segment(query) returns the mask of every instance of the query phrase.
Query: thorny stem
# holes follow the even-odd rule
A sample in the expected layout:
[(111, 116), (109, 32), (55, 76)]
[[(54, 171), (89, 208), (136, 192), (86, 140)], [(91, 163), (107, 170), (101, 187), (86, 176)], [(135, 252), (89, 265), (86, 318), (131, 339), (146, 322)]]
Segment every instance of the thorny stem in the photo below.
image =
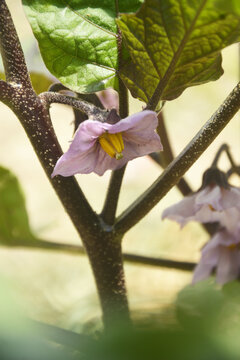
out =
[[(38, 97), (32, 88), (29, 80), (28, 73), (20, 43), (8, 9), (4, 0), (0, 0), (0, 47), (6, 73), (6, 79), (11, 82), (6, 87), (6, 83), (1, 82), (0, 100), (10, 107), (19, 119), (25, 130), (40, 161), (46, 173), (61, 201), (82, 239), (84, 245), (88, 254), (95, 278), (102, 307), (104, 325), (109, 328), (112, 324), (113, 319), (120, 318), (127, 323), (129, 323), (129, 312), (124, 281), (121, 248), (120, 241), (116, 241), (116, 235), (108, 229), (104, 227), (98, 216), (94, 213), (76, 181), (74, 177), (64, 177), (58, 176), (51, 180), (51, 173), (56, 162), (62, 154), (62, 152), (52, 127), (49, 115), (49, 105), (46, 101), (49, 95)], [(52, 94), (52, 100), (56, 96)]]
[(151, 187), (144, 192), (135, 202), (120, 215), (115, 226), (116, 231), (122, 234), (126, 232), (146, 215), (166, 194), (180, 179), (185, 173), (196, 161), (228, 123), (240, 108), (240, 82), (233, 90), (216, 112), (212, 116), (200, 130), (192, 140), (185, 148), (169, 165), (157, 180), (153, 183)]

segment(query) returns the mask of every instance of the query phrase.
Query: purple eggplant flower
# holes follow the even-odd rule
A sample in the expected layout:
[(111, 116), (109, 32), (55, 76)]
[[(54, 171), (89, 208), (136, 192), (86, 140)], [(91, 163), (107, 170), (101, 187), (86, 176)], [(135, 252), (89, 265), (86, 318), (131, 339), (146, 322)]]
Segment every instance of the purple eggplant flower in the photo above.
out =
[(94, 172), (102, 176), (107, 169), (115, 170), (125, 165), (128, 161), (138, 157), (146, 155), (153, 152), (162, 150), (162, 145), (159, 137), (155, 130), (157, 126), (158, 122), (157, 116), (155, 112), (146, 110), (132, 115), (114, 124), (105, 123), (94, 120), (86, 120), (80, 124), (76, 132), (73, 140), (67, 152), (62, 155), (57, 162), (51, 177), (58, 175), (69, 176), (79, 173), (86, 174)]
[(238, 279), (240, 275), (240, 229), (238, 226), (238, 231), (233, 234), (225, 230), (220, 231), (215, 234), (211, 239), (204, 247), (202, 251), (202, 255), (199, 263), (196, 267), (194, 273), (193, 279), (193, 283), (201, 281), (209, 277), (214, 269), (216, 272), (216, 282), (222, 284), (226, 283), (235, 279)]
[(240, 220), (240, 189), (230, 186), (226, 188), (216, 185), (209, 185), (200, 191), (186, 197), (176, 204), (164, 210), (162, 217), (177, 221), (182, 227), (190, 221), (197, 221), (203, 223), (214, 222), (218, 222), (229, 231), (234, 232)]

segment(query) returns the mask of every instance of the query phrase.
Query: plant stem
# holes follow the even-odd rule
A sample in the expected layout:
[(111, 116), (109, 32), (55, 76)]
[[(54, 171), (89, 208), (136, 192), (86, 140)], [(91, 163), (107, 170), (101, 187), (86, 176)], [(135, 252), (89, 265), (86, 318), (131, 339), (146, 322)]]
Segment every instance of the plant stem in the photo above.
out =
[(78, 98), (76, 98), (62, 94), (54, 92), (44, 92), (39, 95), (39, 98), (49, 106), (52, 103), (59, 103), (63, 104), (68, 105), (81, 111), (89, 116), (95, 117), (94, 118), (94, 119), (102, 122), (106, 121), (106, 119), (109, 113), (108, 111), (98, 108), (92, 104)]
[(124, 274), (122, 257), (121, 242), (121, 238), (116, 238), (116, 234), (112, 232), (107, 233), (102, 231), (101, 233), (96, 232), (91, 234), (85, 240), (83, 236), (82, 239), (85, 245), (93, 271), (97, 287), (103, 314), (103, 320), (106, 330), (111, 329), (113, 325), (123, 323), (125, 326), (130, 324), (130, 317), (126, 292)]
[(103, 208), (101, 213), (101, 217), (105, 223), (109, 225), (113, 225), (115, 220), (118, 202), (121, 187), (124, 174), (124, 173), (126, 166), (123, 167), (123, 168), (113, 171), (112, 172), (107, 192)]
[[(158, 120), (159, 120), (157, 129), (157, 133), (159, 134), (163, 147), (163, 152), (159, 153), (159, 157), (152, 157), (161, 167), (166, 168), (169, 164), (174, 158), (173, 152), (170, 143), (168, 136), (168, 134), (165, 123), (165, 119), (163, 115), (163, 109), (158, 115)], [(187, 182), (184, 178), (181, 178), (177, 184), (176, 185), (182, 194), (184, 196), (189, 195), (192, 191), (192, 190)]]
[[(86, 255), (86, 251), (83, 246), (76, 245), (72, 244), (51, 242), (51, 241), (39, 239), (32, 241), (22, 241), (18, 238), (16, 242), (11, 242), (11, 246), (7, 245), (0, 245), (9, 248), (23, 248), (31, 250), (42, 250), (62, 252), (66, 254), (73, 255)], [(150, 266), (167, 268), (186, 271), (192, 271), (196, 265), (196, 263), (183, 261), (178, 261), (170, 259), (159, 258), (147, 256), (128, 253), (123, 253), (122, 257), (124, 261), (133, 265), (146, 265)]]
[[(116, 214), (119, 197), (123, 178), (126, 167), (126, 165), (118, 170), (112, 171), (112, 172), (109, 184), (105, 201), (101, 214), (101, 216), (104, 222), (110, 225), (114, 225)], [(119, 76), (118, 75), (119, 87), (119, 112), (120, 118), (126, 118), (129, 113), (129, 106), (128, 93), (127, 89)], [(121, 67), (122, 57), (122, 35), (118, 27), (118, 35), (117, 39), (118, 43), (118, 47), (119, 67)], [(118, 0), (115, 1), (116, 12), (116, 16), (118, 16)]]
[(162, 155), (163, 161), (163, 166), (166, 167), (174, 158), (173, 152), (171, 147), (165, 123), (165, 119), (163, 113), (163, 109), (158, 115), (158, 123), (157, 132), (160, 137), (163, 146), (163, 150), (160, 154)]
[[(81, 94), (75, 93), (77, 99), (87, 101), (87, 102), (92, 104), (101, 109), (104, 109), (103, 105), (99, 99), (96, 94)], [(88, 115), (86, 115), (83, 111), (78, 109), (79, 108), (73, 108), (74, 118), (74, 134), (80, 124), (80, 123), (88, 119)], [(66, 88), (63, 84), (59, 83), (54, 83), (49, 87), (48, 92), (53, 92), (57, 93), (61, 91), (70, 91), (70, 89)]]
[(39, 335), (48, 341), (52, 341), (52, 342), (71, 349), (78, 350), (82, 351), (84, 346), (93, 346), (95, 339), (89, 335), (80, 334), (52, 325), (41, 322), (34, 320), (27, 319), (26, 323), (30, 325), (28, 326), (35, 331)]
[(120, 215), (115, 226), (116, 231), (122, 234), (126, 232), (144, 217), (166, 194), (180, 179), (185, 173), (189, 169), (223, 129), (240, 108), (240, 82), (230, 94), (219, 108), (200, 130), (192, 140), (178, 156), (169, 165), (161, 175), (144, 194), (138, 198), (135, 202)]
[(32, 89), (30, 78), (27, 67), (26, 68), (25, 60), (21, 45), (18, 38), (17, 34), (8, 9), (5, 0), (0, 0), (0, 50), (2, 57), (6, 78), (6, 82), (10, 82), (14, 85), (20, 84), (26, 88)]
[(229, 147), (228, 146), (227, 144), (225, 144), (221, 145), (221, 146), (217, 152), (217, 154), (216, 154), (211, 166), (212, 167), (217, 167), (217, 164), (221, 155), (223, 151), (227, 151)]

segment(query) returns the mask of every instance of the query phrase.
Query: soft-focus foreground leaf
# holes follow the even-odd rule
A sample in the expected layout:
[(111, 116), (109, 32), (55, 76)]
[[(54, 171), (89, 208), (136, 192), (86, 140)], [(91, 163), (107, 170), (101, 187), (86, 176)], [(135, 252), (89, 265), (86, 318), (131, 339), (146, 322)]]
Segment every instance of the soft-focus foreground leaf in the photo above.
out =
[(227, 358), (232, 359), (240, 359), (240, 345), (239, 341), (240, 323), (240, 284), (238, 280), (227, 284), (222, 288), (215, 283), (213, 279), (208, 279), (208, 280), (200, 282), (194, 285), (190, 285), (184, 288), (178, 295), (176, 303), (177, 316), (182, 328), (192, 333), (201, 333), (206, 335), (217, 347), (220, 352), (228, 354)]
[[(118, 67), (117, 34), (115, 0), (93, 0), (89, 1), (81, 0), (23, 0), (24, 7), (36, 38), (37, 38), (43, 59), (50, 72), (54, 75), (67, 87), (74, 91), (81, 92), (95, 92), (109, 87), (118, 88), (116, 77), (116, 70)], [(143, 0), (119, 0), (119, 10), (122, 12), (133, 12), (137, 10)]]
[(146, 102), (150, 99), (157, 87), (159, 99), (171, 100), (179, 96), (187, 87), (218, 79), (223, 74), (220, 51), (225, 47), (240, 40), (240, 17), (227, 11), (216, 8), (216, 0), (146, 0), (136, 15), (124, 15), (118, 21), (132, 59), (131, 63), (125, 65), (120, 72), (122, 78), (134, 97), (138, 98)]
[(37, 328), (32, 326), (32, 325), (23, 315), (23, 311), (19, 306), (18, 301), (16, 301), (17, 295), (16, 289), (11, 289), (8, 282), (0, 276), (0, 290), (1, 294), (0, 301), (0, 349), (0, 359), (3, 360), (61, 360), (69, 360), (78, 359), (73, 354), (73, 350), (58, 346), (52, 342), (45, 340), (45, 338)]
[(32, 242), (35, 238), (30, 228), (29, 223), (24, 197), (23, 195), (17, 179), (10, 171), (0, 166), (0, 243), (6, 245), (10, 245), (18, 243), (18, 239), (20, 243), (27, 242)]

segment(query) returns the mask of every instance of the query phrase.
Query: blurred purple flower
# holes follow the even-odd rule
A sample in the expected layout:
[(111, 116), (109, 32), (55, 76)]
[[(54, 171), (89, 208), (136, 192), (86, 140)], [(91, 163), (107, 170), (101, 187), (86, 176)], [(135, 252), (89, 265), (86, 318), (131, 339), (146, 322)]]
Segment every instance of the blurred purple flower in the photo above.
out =
[(182, 227), (190, 221), (197, 221), (202, 223), (215, 222), (219, 222), (228, 229), (228, 231), (234, 232), (240, 220), (240, 189), (230, 186), (226, 188), (216, 185), (209, 185), (200, 191), (186, 197), (184, 199), (164, 210), (162, 217), (177, 221)]
[(94, 172), (99, 175), (103, 175), (105, 171), (109, 169), (114, 170), (122, 167), (130, 160), (153, 152), (162, 150), (162, 145), (159, 137), (155, 130), (157, 126), (158, 122), (157, 116), (155, 112), (146, 110), (132, 115), (114, 124), (105, 123), (93, 120), (86, 120), (80, 124), (76, 132), (73, 140), (67, 152), (60, 157), (55, 166), (52, 177), (57, 175), (70, 176), (79, 173), (85, 174)]
[(230, 233), (225, 230), (220, 231), (215, 234), (211, 239), (204, 247), (202, 251), (202, 256), (199, 263), (196, 267), (194, 273), (193, 279), (193, 283), (199, 282), (209, 277), (215, 268), (216, 274), (216, 282), (222, 284), (233, 280), (239, 278), (240, 274), (240, 227), (235, 234)]

